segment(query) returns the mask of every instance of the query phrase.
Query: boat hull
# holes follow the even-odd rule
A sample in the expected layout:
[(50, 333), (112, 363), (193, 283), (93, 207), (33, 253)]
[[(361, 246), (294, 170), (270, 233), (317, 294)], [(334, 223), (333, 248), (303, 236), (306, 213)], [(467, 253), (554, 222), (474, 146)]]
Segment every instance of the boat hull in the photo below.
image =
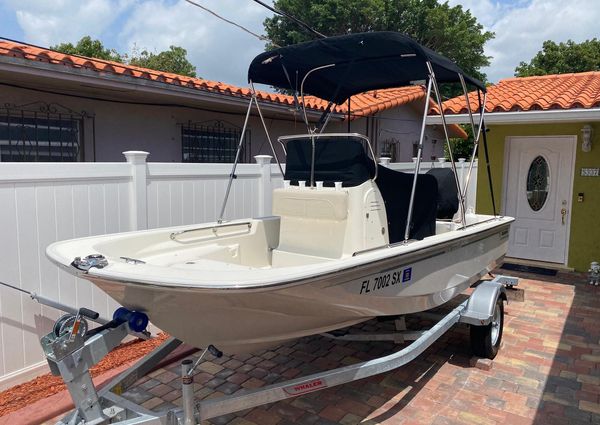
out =
[[(496, 265), (505, 256), (508, 240), (508, 228), (511, 220), (498, 221), (477, 231), (465, 232), (464, 236), (432, 244), (425, 244), (420, 248), (389, 256), (390, 247), (361, 254), (370, 260), (356, 266), (319, 276), (252, 288), (212, 289), (188, 287), (167, 287), (157, 284), (122, 281), (89, 275), (81, 276), (91, 281), (125, 307), (146, 312), (156, 326), (190, 345), (206, 347), (209, 343), (228, 353), (249, 352), (279, 344), (285, 341), (348, 326), (379, 316), (407, 314), (430, 309), (445, 303), (462, 292)], [(383, 258), (377, 251), (387, 254)]]

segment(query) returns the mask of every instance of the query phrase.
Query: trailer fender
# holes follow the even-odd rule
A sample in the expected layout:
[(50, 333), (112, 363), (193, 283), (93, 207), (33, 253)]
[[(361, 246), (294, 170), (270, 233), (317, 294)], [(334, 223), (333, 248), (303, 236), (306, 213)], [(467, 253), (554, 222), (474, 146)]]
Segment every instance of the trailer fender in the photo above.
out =
[(476, 287), (474, 291), (469, 298), (466, 308), (461, 314), (459, 321), (465, 323), (477, 326), (483, 326), (488, 325), (491, 321), (494, 313), (494, 309), (498, 299), (508, 302), (505, 288), (502, 284), (492, 281), (484, 281)]

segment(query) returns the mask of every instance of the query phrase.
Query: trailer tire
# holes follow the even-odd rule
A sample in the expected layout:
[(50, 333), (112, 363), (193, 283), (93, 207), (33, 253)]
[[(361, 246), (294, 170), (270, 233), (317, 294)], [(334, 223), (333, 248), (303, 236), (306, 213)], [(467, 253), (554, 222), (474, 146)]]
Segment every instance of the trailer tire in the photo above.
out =
[(499, 297), (496, 302), (491, 324), (483, 326), (477, 326), (471, 325), (470, 330), (470, 337), (472, 350), (475, 355), (483, 358), (494, 359), (498, 352), (501, 343), (503, 330), (504, 318), (504, 304), (503, 299)]

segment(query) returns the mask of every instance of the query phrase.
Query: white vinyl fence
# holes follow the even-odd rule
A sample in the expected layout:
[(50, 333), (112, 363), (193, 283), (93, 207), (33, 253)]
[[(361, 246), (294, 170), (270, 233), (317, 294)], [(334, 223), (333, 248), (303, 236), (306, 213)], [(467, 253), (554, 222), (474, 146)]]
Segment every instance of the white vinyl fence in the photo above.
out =
[[(37, 293), (72, 306), (92, 308), (108, 318), (117, 306), (115, 302), (87, 281), (77, 279), (52, 264), (45, 256), (45, 248), (54, 241), (93, 235), (151, 228), (214, 221), (218, 218), (232, 164), (147, 163), (145, 152), (125, 152), (126, 163), (0, 163), (0, 281)], [(47, 369), (38, 338), (48, 332), (61, 313), (32, 301), (29, 296), (0, 285), (0, 390), (35, 376)], [(269, 215), (271, 211), (271, 190), (283, 184), (277, 165), (270, 163), (271, 156), (257, 156), (255, 164), (239, 164), (225, 215), (227, 219)], [(476, 168), (473, 173), (467, 205), (475, 206)], [(391, 168), (406, 171), (414, 170), (414, 164), (388, 164)], [(451, 165), (436, 163), (422, 163), (422, 173), (433, 167)], [(466, 175), (466, 163), (457, 163), (462, 175)]]
[[(149, 228), (214, 221), (219, 214), (232, 164), (146, 163), (146, 152), (127, 152), (127, 163), (0, 163), (0, 281), (43, 295), (69, 305), (89, 307), (109, 318), (116, 307), (115, 302), (89, 282), (77, 279), (52, 264), (45, 256), (45, 248), (54, 241), (93, 235)], [(50, 331), (51, 326), (61, 313), (51, 308), (44, 307), (17, 291), (0, 286), (0, 390), (36, 375), (46, 368), (38, 337)], [(283, 184), (278, 168), (270, 163), (270, 156), (260, 156), (255, 164), (239, 164), (224, 217), (231, 219), (270, 214), (271, 194), (272, 187)]]

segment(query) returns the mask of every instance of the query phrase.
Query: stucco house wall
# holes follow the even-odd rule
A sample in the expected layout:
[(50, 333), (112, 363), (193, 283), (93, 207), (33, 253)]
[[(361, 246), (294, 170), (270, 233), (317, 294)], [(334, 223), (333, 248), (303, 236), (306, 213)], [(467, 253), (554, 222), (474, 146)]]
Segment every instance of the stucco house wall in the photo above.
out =
[[(502, 198), (503, 190), (503, 175), (505, 163), (505, 147), (507, 138), (517, 136), (549, 136), (568, 135), (577, 137), (577, 142), (573, 186), (573, 195), (571, 211), (570, 236), (568, 247), (568, 266), (578, 271), (587, 271), (591, 261), (600, 261), (600, 227), (598, 223), (600, 207), (600, 177), (581, 177), (581, 168), (596, 168), (600, 166), (600, 140), (597, 136), (592, 142), (593, 146), (591, 152), (582, 152), (581, 147), (581, 133), (582, 123), (562, 123), (558, 124), (496, 125), (490, 125), (488, 135), (488, 146), (496, 206), (499, 213), (503, 212)], [(484, 154), (480, 153), (480, 166), (478, 170), (477, 201), (477, 211), (483, 213), (492, 213), (492, 207)], [(600, 134), (600, 123), (590, 123), (596, 135)], [(577, 202), (578, 193), (584, 193), (584, 202)]]
[[(0, 90), (1, 105), (8, 104), (17, 112), (21, 106), (37, 107), (42, 104), (56, 104), (58, 108), (65, 108), (78, 113), (85, 112), (83, 139), (84, 161), (122, 161), (122, 152), (129, 150), (143, 150), (151, 153), (149, 160), (155, 162), (182, 162), (181, 126), (186, 124), (217, 120), (225, 122), (226, 126), (243, 127), (245, 109), (234, 112), (203, 111), (191, 108), (130, 104), (73, 97), (3, 86)], [(420, 116), (416, 106), (404, 105), (382, 112), (379, 116), (363, 117), (350, 122), (350, 131), (368, 135), (376, 145), (375, 153), (379, 156), (383, 145), (380, 141), (394, 138), (400, 147), (396, 161), (411, 161), (413, 154), (413, 145), (418, 139), (420, 128)], [(277, 150), (281, 154), (276, 138), (281, 135), (306, 133), (306, 127), (299, 113), (290, 113), (288, 118), (275, 118), (265, 117), (266, 124)], [(260, 154), (272, 154), (262, 124), (254, 111), (249, 122), (251, 149), (248, 158)], [(443, 137), (438, 129), (431, 127), (427, 129), (423, 159), (428, 161), (443, 154), (442, 143), (431, 143)], [(327, 127), (327, 132), (347, 132), (349, 123), (338, 118), (331, 120)], [(423, 101), (415, 101), (418, 106)]]
[[(401, 106), (392, 110), (383, 111), (378, 117), (377, 127), (375, 131), (375, 138), (378, 142), (379, 152), (387, 146), (391, 144), (395, 146), (396, 156), (394, 159), (397, 162), (406, 162), (411, 161), (415, 154), (416, 145), (418, 144), (421, 128), (422, 102), (414, 102), (416, 103)], [(422, 158), (425, 161), (435, 161), (439, 158), (444, 157), (444, 149), (445, 137), (442, 129), (439, 127), (429, 127), (426, 132), (425, 137)]]

